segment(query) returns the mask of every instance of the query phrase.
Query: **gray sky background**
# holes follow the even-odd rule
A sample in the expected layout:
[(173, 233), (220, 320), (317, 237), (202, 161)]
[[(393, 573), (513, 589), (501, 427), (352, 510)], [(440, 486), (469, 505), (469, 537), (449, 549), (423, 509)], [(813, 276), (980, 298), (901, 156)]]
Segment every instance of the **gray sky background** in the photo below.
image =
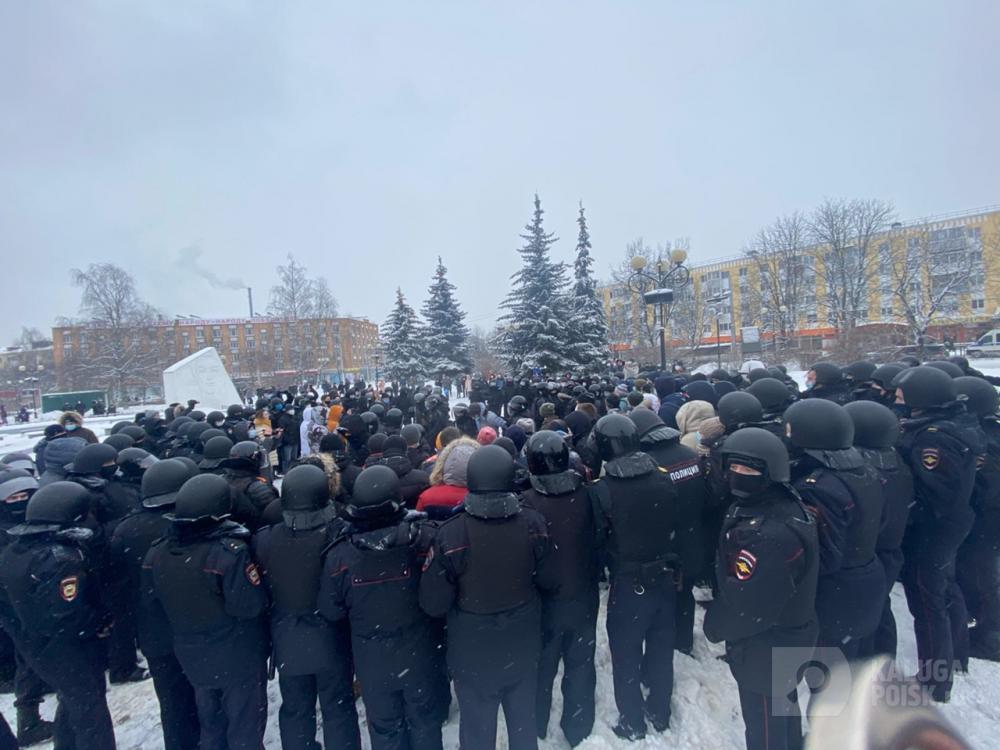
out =
[(201, 251), (198, 263), (221, 277), (247, 280), (262, 311), (278, 264), (288, 252), (330, 282), (344, 312), (383, 321), (398, 285), (418, 308), (441, 253), (472, 324), (490, 324), (518, 263), (519, 235), (539, 191), (560, 260), (573, 257), (577, 201), (584, 200), (601, 276), (637, 235), (652, 243), (689, 235), (694, 260), (734, 254), (757, 229), (781, 213), (810, 208), (827, 195), (892, 199), (902, 219), (999, 203), (1000, 3), (990, 0), (807, 3), (797, 0), (681, 2), (477, 2), (278, 3), (264, 2), (73, 2), (34, 0), (0, 4), (0, 247), (5, 275), (0, 304), (0, 344), (8, 344), (23, 324), (49, 328), (57, 315), (75, 314), (80, 293), (69, 284), (68, 269), (104, 260), (130, 268), (144, 297), (166, 312), (212, 317), (246, 314), (246, 292), (215, 289), (182, 266)]

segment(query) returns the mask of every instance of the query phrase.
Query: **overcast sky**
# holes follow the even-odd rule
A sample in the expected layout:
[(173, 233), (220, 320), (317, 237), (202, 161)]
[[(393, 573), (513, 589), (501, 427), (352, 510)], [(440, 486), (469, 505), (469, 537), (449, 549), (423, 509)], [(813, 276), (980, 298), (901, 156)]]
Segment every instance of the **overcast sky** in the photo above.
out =
[(33, 0), (0, 4), (0, 244), (4, 273), (0, 307), (0, 344), (8, 344), (24, 324), (50, 328), (56, 316), (75, 314), (80, 293), (69, 283), (69, 269), (106, 260), (132, 271), (143, 296), (169, 315), (244, 316), (246, 292), (214, 288), (192, 271), (192, 260), (223, 279), (241, 279), (253, 287), (258, 309), (264, 310), (275, 267), (290, 251), (314, 273), (327, 275), (343, 312), (383, 322), (398, 284), (418, 308), (440, 253), (472, 324), (491, 324), (519, 260), (515, 250), (538, 190), (560, 260), (573, 256), (577, 201), (587, 207), (598, 270), (603, 277), (634, 236), (654, 243), (688, 235), (695, 260), (735, 254), (753, 232), (779, 214), (812, 207), (825, 196), (878, 197), (893, 201), (903, 219), (1000, 203), (1000, 95), (1000, 4), (996, 0), (814, 3), (797, 0), (670, 2), (317, 2), (98, 2)]

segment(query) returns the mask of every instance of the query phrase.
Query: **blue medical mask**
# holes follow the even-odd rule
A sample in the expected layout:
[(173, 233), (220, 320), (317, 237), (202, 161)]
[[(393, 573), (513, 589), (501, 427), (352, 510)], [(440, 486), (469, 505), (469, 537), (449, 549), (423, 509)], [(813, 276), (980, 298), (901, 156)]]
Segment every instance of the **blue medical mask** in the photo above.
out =
[(65, 428), (67, 432), (71, 432), (77, 429), (79, 425), (78, 425), (74, 423), (69, 423), (65, 425)]
[(251, 439), (255, 439), (257, 432), (256, 434), (256, 429), (252, 428), (248, 430), (248, 437)]

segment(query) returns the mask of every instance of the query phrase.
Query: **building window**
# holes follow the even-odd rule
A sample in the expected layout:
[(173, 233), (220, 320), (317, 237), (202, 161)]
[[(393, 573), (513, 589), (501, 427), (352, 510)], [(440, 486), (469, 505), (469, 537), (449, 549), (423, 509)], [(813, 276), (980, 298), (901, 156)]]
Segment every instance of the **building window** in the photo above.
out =
[(981, 298), (973, 298), (971, 301), (971, 309), (974, 311), (981, 311), (985, 309), (985, 299)]

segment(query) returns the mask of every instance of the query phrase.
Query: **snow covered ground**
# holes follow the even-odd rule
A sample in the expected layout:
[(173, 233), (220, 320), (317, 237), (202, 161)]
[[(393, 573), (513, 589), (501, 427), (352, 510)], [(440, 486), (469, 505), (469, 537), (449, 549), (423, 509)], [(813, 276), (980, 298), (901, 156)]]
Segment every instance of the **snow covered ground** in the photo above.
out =
[[(678, 654), (674, 658), (676, 675), (671, 729), (662, 734), (650, 733), (642, 743), (627, 743), (617, 738), (610, 730), (617, 718), (613, 695), (611, 668), (602, 604), (597, 647), (597, 719), (592, 736), (579, 746), (583, 750), (637, 749), (642, 750), (717, 750), (743, 748), (743, 731), (736, 686), (724, 662), (716, 658), (724, 652), (721, 645), (708, 644), (701, 633), (703, 610), (699, 607), (693, 658)], [(996, 728), (1000, 719), (1000, 665), (973, 659), (969, 674), (957, 676), (951, 703), (943, 707), (944, 714), (963, 732), (973, 748), (996, 748)], [(137, 685), (111, 687), (108, 695), (119, 750), (157, 750), (163, 747), (157, 702), (150, 680)], [(915, 673), (915, 646), (911, 621), (899, 586), (892, 601), (900, 627), (900, 665), (905, 673)], [(269, 684), (269, 716), (265, 745), (270, 750), (280, 750), (277, 716), (280, 698), (276, 679)], [(568, 750), (569, 746), (557, 728), (562, 705), (557, 679), (548, 739), (540, 744), (541, 750)], [(448, 750), (458, 749), (458, 706), (453, 702), (451, 715), (444, 729), (444, 747)], [(0, 710), (13, 725), (13, 695), (0, 696)], [(362, 701), (358, 701), (364, 749), (370, 748)], [(43, 715), (51, 719), (56, 704), (53, 697), (43, 703)], [(502, 721), (497, 748), (508, 747)]]

